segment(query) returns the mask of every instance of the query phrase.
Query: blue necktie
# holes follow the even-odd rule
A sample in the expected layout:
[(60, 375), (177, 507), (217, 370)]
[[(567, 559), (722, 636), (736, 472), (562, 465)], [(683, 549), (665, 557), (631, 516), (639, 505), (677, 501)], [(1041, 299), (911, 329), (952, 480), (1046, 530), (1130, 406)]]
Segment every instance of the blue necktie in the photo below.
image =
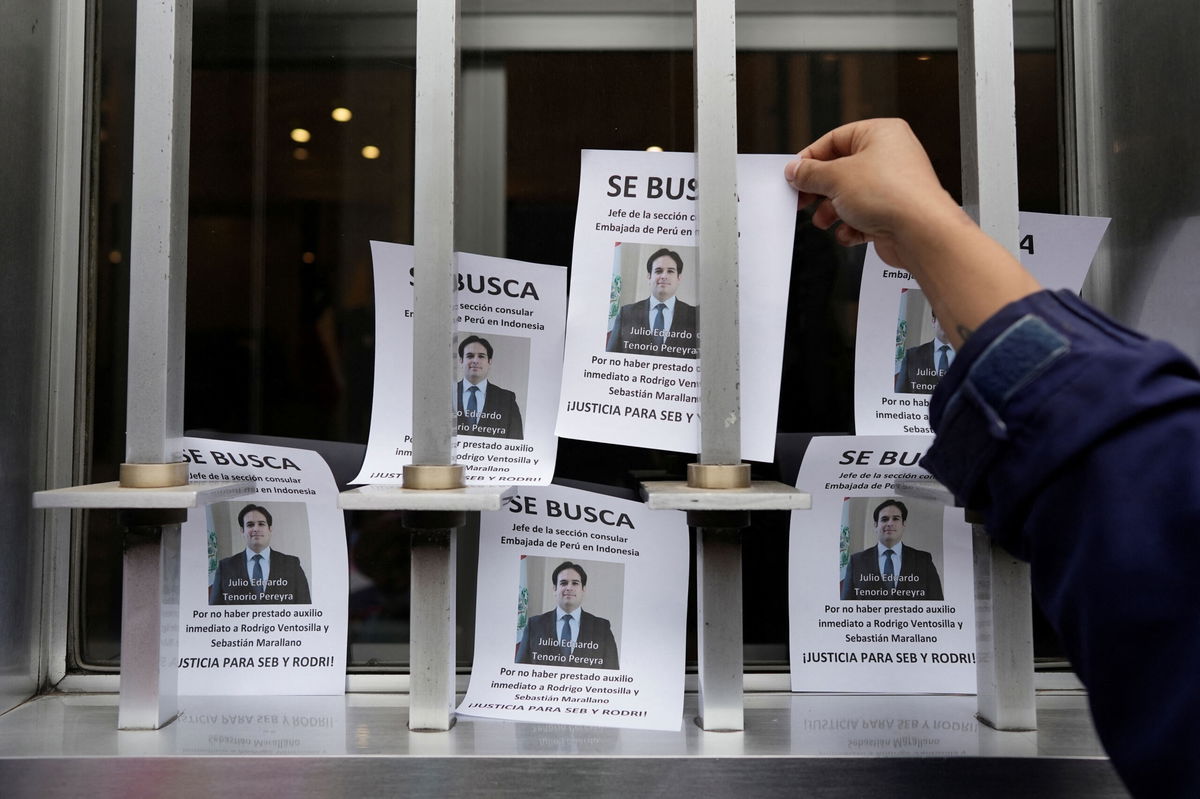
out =
[(666, 305), (660, 302), (656, 306), (656, 313), (653, 324), (652, 330), (655, 343), (660, 346), (665, 343), (665, 321), (664, 312)]
[(940, 373), (944, 374), (948, 369), (949, 367), (947, 350), (949, 349), (949, 345), (942, 345), (939, 349), (939, 358), (937, 367)]
[(885, 559), (883, 573), (884, 581), (889, 589), (894, 589), (896, 585), (895, 573), (893, 561), (894, 550), (888, 549), (884, 551)]
[(265, 592), (264, 576), (261, 562), (263, 557), (260, 553), (253, 556), (254, 564), (252, 578), (253, 585), (257, 593), (261, 595)]
[(467, 405), (467, 413), (469, 421), (472, 426), (478, 425), (479, 417), (479, 412), (477, 400), (477, 396), (479, 389), (475, 385), (468, 388), (469, 394)]
[(564, 655), (568, 657), (572, 654), (571, 635), (571, 615), (564, 615), (562, 622), (562, 633), (560, 637), (560, 643)]

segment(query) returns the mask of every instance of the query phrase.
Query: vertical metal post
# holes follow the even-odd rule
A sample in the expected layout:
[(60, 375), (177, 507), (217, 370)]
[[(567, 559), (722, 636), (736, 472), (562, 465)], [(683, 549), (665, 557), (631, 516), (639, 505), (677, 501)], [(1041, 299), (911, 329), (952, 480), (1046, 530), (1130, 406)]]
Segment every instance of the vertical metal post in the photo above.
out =
[[(741, 463), (740, 404), (740, 341), (738, 325), (738, 221), (736, 174), (737, 140), (736, 105), (736, 17), (734, 0), (696, 0), (694, 7), (694, 51), (698, 269), (701, 367), (701, 460), (689, 468), (688, 483), (692, 487), (717, 489), (749, 486), (749, 465)], [(748, 524), (748, 513), (689, 514), (689, 522), (697, 526), (697, 637), (699, 653), (700, 725), (707, 731), (736, 731), (744, 728), (740, 527)]]
[[(129, 466), (147, 465), (180, 464), (173, 471), (176, 486), (187, 482), (186, 466), (182, 464), (182, 438), (185, 324), (192, 13), (192, 0), (138, 0), (137, 16), (131, 237), (126, 461)], [(122, 485), (131, 484), (122, 473)]]
[(122, 514), (125, 525), (121, 641), (121, 672), (117, 728), (124, 730), (155, 730), (170, 722), (177, 714), (178, 676), (178, 628), (180, 528), (177, 517), (186, 515), (185, 511), (132, 511)]
[(414, 306), (413, 361), (413, 463), (423, 465), (452, 465), (454, 422), (452, 414), (453, 388), (455, 381), (453, 335), (456, 304), (454, 242), (455, 136), (458, 59), (457, 31), (459, 2), (418, 2), (417, 21), (418, 34), (415, 111)]
[[(130, 278), (126, 461), (121, 466), (121, 486), (139, 488), (187, 484), (187, 471), (182, 452), (192, 17), (192, 0), (166, 2), (138, 1), (137, 14)], [(157, 729), (175, 717), (177, 692), (179, 527), (178, 513), (128, 516), (123, 569), (121, 653), (122, 668), (118, 717), (119, 729)]]
[[(1085, 0), (1063, 0), (1058, 4), (1059, 26), (1063, 39), (1059, 52), (1063, 63), (1064, 133), (1063, 161), (1065, 169), (1066, 213), (1118, 217), (1120, 212), (1111, 199), (1118, 194), (1133, 206), (1140, 200), (1116, 188), (1113, 174), (1112, 141), (1108, 136), (1114, 105), (1111, 95), (1105, 93), (1111, 73), (1104, 60), (1105, 51), (1117, 42), (1106, 31), (1105, 20), (1113, 10)], [(1114, 231), (1109, 236), (1110, 245), (1098, 248), (1086, 276), (1081, 295), (1095, 306), (1112, 314), (1117, 308), (1117, 266), (1112, 243)], [(1138, 31), (1141, 37), (1153, 38), (1152, 28), (1148, 26)], [(1153, 122), (1143, 117), (1142, 124), (1149, 127)], [(1139, 45), (1126, 42), (1133, 49)], [(1184, 102), (1183, 107), (1195, 107)]]
[[(1017, 256), (1019, 221), (1015, 133), (1015, 81), (1013, 55), (1013, 12), (1011, 0), (958, 0), (961, 133), (964, 207), (987, 233)], [(974, 540), (978, 638), (977, 643), (978, 701), (980, 719), (999, 729), (1033, 729), (1036, 724), (1034, 700), (1029, 568), (997, 548), (978, 526)]]
[[(456, 532), (453, 526), (439, 528), (413, 530), (411, 537), (411, 585), (412, 607), (410, 623), (410, 701), (409, 728), (415, 731), (443, 731), (450, 728), (455, 694), (455, 574)], [(460, 525), (463, 519), (449, 519)], [(463, 514), (449, 514), (458, 518)]]
[(981, 524), (972, 524), (976, 619), (978, 716), (987, 724), (1001, 730), (1036, 730), (1035, 696), (1033, 662), (1032, 612), (1028, 565), (1019, 561), (994, 543)]
[(701, 363), (701, 464), (740, 464), (740, 357), (738, 327), (738, 230), (736, 172), (737, 155), (735, 0), (696, 0), (694, 18), (695, 122), (699, 267), (698, 271)]
[(696, 558), (697, 566), (698, 663), (700, 725), (707, 731), (741, 731), (744, 727), (743, 671), (742, 568), (741, 530), (734, 528), (699, 527), (697, 531)]
[[(442, 2), (421, 1), (417, 9), (417, 48), (415, 154), (413, 400), (413, 465), (405, 468), (404, 487), (415, 489), (445, 489), (462, 486), (462, 469), (452, 463), (455, 426), (453, 417), (455, 292), (455, 145), (458, 68), (458, 0)], [(405, 512), (404, 525), (411, 529), (410, 730), (448, 731), (453, 722), (455, 647), (455, 529), (463, 523), (462, 513)]]
[(1019, 218), (1015, 132), (1015, 78), (1013, 56), (1013, 13), (1011, 0), (959, 0), (958, 14), (960, 126), (964, 207), (986, 232), (1017, 256)]

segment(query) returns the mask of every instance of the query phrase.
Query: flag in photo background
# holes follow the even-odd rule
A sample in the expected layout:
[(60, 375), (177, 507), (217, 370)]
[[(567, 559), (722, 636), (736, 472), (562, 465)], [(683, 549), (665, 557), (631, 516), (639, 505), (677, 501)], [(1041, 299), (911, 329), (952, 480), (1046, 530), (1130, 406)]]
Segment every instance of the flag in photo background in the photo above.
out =
[(527, 572), (527, 557), (524, 553), (520, 557), (518, 593), (517, 598), (517, 620), (514, 647), (518, 647), (524, 633), (528, 618), (529, 594)]

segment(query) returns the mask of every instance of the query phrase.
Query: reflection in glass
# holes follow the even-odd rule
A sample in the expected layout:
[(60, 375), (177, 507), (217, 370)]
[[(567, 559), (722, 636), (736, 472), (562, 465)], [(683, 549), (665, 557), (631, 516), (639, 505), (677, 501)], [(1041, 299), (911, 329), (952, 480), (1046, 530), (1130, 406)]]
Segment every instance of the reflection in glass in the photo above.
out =
[[(402, 13), (354, 14), (354, 4), (203, 3), (196, 8), (193, 63), (185, 424), (188, 429), (365, 443), (371, 410), (375, 312), (368, 241), (412, 242), (415, 27), (411, 2)], [(472, 8), (464, 26), (462, 135), (459, 234), (488, 254), (550, 264), (569, 265), (581, 148), (690, 151), (694, 142), (691, 52), (669, 35), (647, 42), (652, 30), (690, 30), (690, 5), (674, 3), (652, 19), (614, 15), (629, 49), (587, 42), (603, 32), (582, 29), (557, 9), (543, 13), (558, 38), (538, 50), (532, 31), (479, 23), (507, 21)], [(954, 52), (927, 47), (912, 51), (744, 51), (738, 57), (739, 150), (748, 153), (793, 152), (829, 127), (863, 116), (904, 115), (925, 141), (942, 182), (955, 193), (959, 184), (957, 64)], [(89, 481), (113, 480), (124, 449), (127, 265), (132, 127), (134, 1), (108, 0), (99, 6), (99, 93), (91, 307)], [(861, 252), (841, 250), (803, 214), (796, 233), (778, 430), (850, 432), (853, 340)], [(351, 663), (377, 669), (403, 667), (407, 656), (408, 546), (393, 517), (359, 514), (347, 522), (352, 557)], [(1017, 112), (1023, 210), (1058, 211), (1055, 55), (1050, 49), (1017, 53)], [(118, 664), (120, 549), (115, 514), (89, 513), (81, 542), (78, 659), (101, 669)], [(754, 669), (786, 665), (785, 629), (760, 609), (786, 607), (786, 514), (760, 513), (745, 540), (746, 644)], [(627, 486), (634, 471), (644, 477), (681, 475), (692, 456), (562, 439), (558, 459), (560, 477)], [(460, 553), (459, 663), (470, 660), (473, 552), (466, 533)], [(755, 478), (777, 478), (774, 464), (755, 464)]]

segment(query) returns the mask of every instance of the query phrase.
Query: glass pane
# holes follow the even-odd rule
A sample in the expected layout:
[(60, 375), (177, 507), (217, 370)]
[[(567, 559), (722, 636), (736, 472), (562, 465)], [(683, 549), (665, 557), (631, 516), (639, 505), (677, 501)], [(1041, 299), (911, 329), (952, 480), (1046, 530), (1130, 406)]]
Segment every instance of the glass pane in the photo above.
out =
[[(412, 243), (414, 25), (411, 4), (277, 2), (197, 4), (195, 25), (189, 247), (186, 425), (189, 429), (365, 444), (372, 386), (374, 318), (369, 239)], [(613, 4), (602, 24), (547, 4), (519, 16), (467, 4), (463, 27), (459, 237), (478, 252), (569, 267), (581, 148), (692, 150), (694, 138), (690, 3)], [(957, 61), (952, 42), (930, 49), (890, 50), (884, 37), (834, 52), (766, 46), (751, 25), (737, 64), (740, 151), (791, 153), (831, 127), (860, 117), (894, 115), (907, 118), (927, 145), (942, 182), (959, 193)], [(101, 94), (94, 258), (91, 480), (114, 479), (123, 452), (129, 187), (132, 144), (133, 0), (107, 0), (101, 10)], [(796, 234), (778, 429), (781, 434), (851, 433), (854, 338), (862, 252), (839, 248), (802, 213)], [(394, 514), (354, 514), (347, 517), (351, 562), (351, 665), (372, 670), (407, 666), (409, 547)], [(1059, 211), (1055, 52), (1048, 43), (1017, 52), (1017, 111), (1021, 196), (1024, 210)], [(787, 513), (757, 513), (744, 539), (746, 656), (749, 668), (787, 668), (787, 647), (777, 610), (787, 604)], [(92, 512), (83, 537), (78, 660), (95, 668), (118, 663), (120, 551), (114, 516)], [(694, 456), (561, 439), (557, 476), (617, 486), (633, 486), (633, 476), (680, 476)], [(472, 654), (476, 533), (470, 528), (460, 535), (457, 653), (463, 666)], [(857, 3), (862, 37), (899, 12), (895, 3)], [(789, 4), (760, 3), (767, 10), (802, 30), (806, 20)], [(756, 479), (788, 479), (788, 463), (754, 465)], [(1038, 653), (1055, 654), (1057, 644), (1047, 639)]]
[[(332, 441), (366, 442), (373, 372), (374, 315), (369, 240), (412, 242), (414, 58), (412, 12), (386, 18), (370, 31), (395, 33), (386, 52), (362, 52), (348, 44), (364, 36), (364, 19), (321, 3), (196, 4), (193, 53), (185, 424), (187, 429)], [(114, 479), (123, 454), (127, 302), (128, 202), (132, 147), (134, 1), (102, 4), (101, 107), (96, 257), (93, 480)], [(78, 605), (83, 618), (80, 660), (102, 666), (118, 662), (121, 539), (114, 514), (90, 513), (83, 541), (85, 572)], [(403, 536), (394, 536), (400, 550), (382, 553), (372, 544), (362, 562), (393, 564), (401, 582), (378, 572), (353, 572), (351, 614), (368, 639), (407, 641), (407, 546)], [(383, 519), (352, 519), (348, 526), (356, 553)], [(398, 619), (398, 631), (377, 619)]]

